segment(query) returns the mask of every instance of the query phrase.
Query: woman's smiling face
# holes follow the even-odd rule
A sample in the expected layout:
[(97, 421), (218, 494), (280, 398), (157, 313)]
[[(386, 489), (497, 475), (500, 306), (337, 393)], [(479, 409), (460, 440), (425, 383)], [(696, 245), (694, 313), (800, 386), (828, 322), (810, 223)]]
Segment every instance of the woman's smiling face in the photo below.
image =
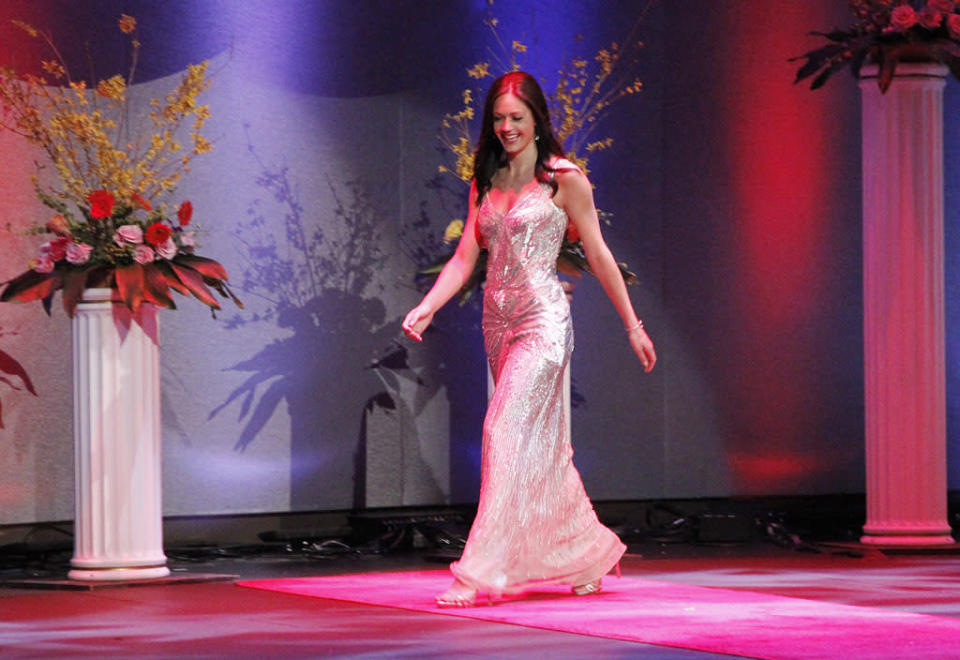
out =
[(493, 131), (509, 157), (523, 151), (535, 140), (535, 123), (532, 112), (523, 101), (511, 93), (507, 93), (500, 96), (495, 100), (493, 108)]

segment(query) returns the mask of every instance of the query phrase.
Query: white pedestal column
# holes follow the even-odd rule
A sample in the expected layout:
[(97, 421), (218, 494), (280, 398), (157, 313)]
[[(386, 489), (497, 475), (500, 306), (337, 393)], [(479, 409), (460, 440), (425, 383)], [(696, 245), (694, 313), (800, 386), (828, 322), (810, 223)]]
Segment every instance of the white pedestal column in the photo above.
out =
[[(156, 331), (150, 336), (134, 321), (126, 328), (114, 315), (110, 289), (87, 289), (73, 319), (74, 424), (76, 496), (75, 543), (69, 578), (80, 580), (122, 580), (156, 578), (168, 575), (162, 540), (160, 388), (159, 355)], [(142, 312), (146, 325), (157, 330), (157, 309), (147, 304)]]
[(942, 98), (947, 68), (936, 64), (900, 63), (896, 77), (886, 94), (879, 93), (875, 70), (865, 69), (860, 85), (862, 93), (864, 313), (867, 519), (862, 543), (901, 545), (933, 545), (953, 542), (947, 520), (943, 234), (943, 179)]

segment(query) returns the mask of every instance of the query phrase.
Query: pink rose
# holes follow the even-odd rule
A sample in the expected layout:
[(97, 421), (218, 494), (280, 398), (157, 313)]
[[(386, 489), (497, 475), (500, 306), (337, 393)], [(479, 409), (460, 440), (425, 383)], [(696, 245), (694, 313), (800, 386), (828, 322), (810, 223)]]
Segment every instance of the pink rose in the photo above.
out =
[(66, 253), (66, 260), (72, 264), (79, 265), (86, 263), (89, 260), (93, 247), (84, 243), (70, 243), (67, 248)]
[(920, 11), (918, 17), (919, 24), (923, 27), (929, 30), (933, 30), (937, 28), (942, 24), (943, 18), (942, 14), (937, 10), (928, 5)]
[(928, 0), (928, 7), (945, 14), (951, 12), (954, 8), (955, 4), (955, 0)]
[(960, 15), (956, 14), (950, 14), (947, 18), (947, 27), (951, 39), (960, 40)]
[(172, 259), (177, 255), (178, 249), (172, 237), (168, 237), (166, 241), (155, 247), (157, 254), (162, 258), (167, 260)]
[(143, 243), (143, 231), (141, 227), (137, 225), (123, 225), (118, 228), (114, 234), (113, 239), (117, 245), (122, 247), (128, 244), (133, 244), (135, 245)]
[(915, 11), (910, 5), (899, 5), (891, 12), (891, 26), (897, 30), (902, 32), (907, 30), (914, 26), (917, 22), (917, 16)]
[(59, 261), (65, 258), (67, 251), (67, 247), (71, 240), (66, 237), (59, 237), (51, 241), (44, 243), (40, 248), (40, 255), (49, 257), (54, 262)]
[(45, 274), (54, 271), (54, 261), (44, 254), (30, 261), (30, 267), (36, 272)]
[(180, 241), (181, 245), (187, 248), (191, 248), (196, 247), (196, 241), (194, 232), (182, 232), (180, 235)]
[(154, 261), (155, 257), (153, 249), (148, 246), (142, 244), (136, 246), (134, 249), (134, 260), (140, 264), (146, 264)]

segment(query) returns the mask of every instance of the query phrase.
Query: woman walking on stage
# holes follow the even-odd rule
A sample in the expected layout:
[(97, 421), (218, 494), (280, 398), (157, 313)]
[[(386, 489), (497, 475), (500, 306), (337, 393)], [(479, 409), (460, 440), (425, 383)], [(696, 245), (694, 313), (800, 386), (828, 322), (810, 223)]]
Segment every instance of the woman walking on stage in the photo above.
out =
[(571, 228), (579, 234), (590, 265), (624, 323), (630, 345), (648, 373), (657, 361), (654, 346), (632, 308), (620, 271), (601, 234), (589, 180), (564, 154), (552, 131), (546, 101), (536, 80), (525, 72), (511, 72), (495, 80), (486, 98), (481, 132), (476, 149), (467, 221), (456, 252), (423, 300), (407, 314), (402, 327), (407, 336), (418, 341), (436, 313), (466, 282), (483, 247), (489, 249), (482, 321), (485, 345), (495, 384), (483, 427), (481, 488), (478, 511), (460, 560), (451, 565), (455, 583), (435, 599), (440, 607), (471, 607), (479, 593), (491, 598), (541, 584), (569, 584), (578, 596), (600, 591), (602, 577), (617, 565), (626, 548), (615, 534), (599, 522), (572, 461), (572, 451), (564, 417), (562, 380), (574, 343), (568, 302), (556, 274), (556, 261), (565, 232)]

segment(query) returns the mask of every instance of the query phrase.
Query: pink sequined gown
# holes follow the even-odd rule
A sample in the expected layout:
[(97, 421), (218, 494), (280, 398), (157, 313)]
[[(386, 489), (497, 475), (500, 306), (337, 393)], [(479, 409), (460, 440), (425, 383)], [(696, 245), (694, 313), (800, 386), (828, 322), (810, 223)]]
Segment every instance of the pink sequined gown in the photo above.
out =
[(568, 302), (556, 275), (556, 260), (568, 222), (566, 214), (553, 203), (550, 186), (542, 184), (520, 198), (505, 215), (496, 211), (485, 196), (478, 213), (479, 240), (489, 250), (484, 301), (483, 330), (495, 387), (485, 419), (482, 440), (482, 477), (478, 512), (461, 559), (450, 567), (456, 579), (487, 594), (515, 593), (538, 584), (554, 583), (585, 584), (612, 570), (626, 549), (617, 536), (598, 521), (573, 462), (563, 406), (562, 376), (574, 343)]

